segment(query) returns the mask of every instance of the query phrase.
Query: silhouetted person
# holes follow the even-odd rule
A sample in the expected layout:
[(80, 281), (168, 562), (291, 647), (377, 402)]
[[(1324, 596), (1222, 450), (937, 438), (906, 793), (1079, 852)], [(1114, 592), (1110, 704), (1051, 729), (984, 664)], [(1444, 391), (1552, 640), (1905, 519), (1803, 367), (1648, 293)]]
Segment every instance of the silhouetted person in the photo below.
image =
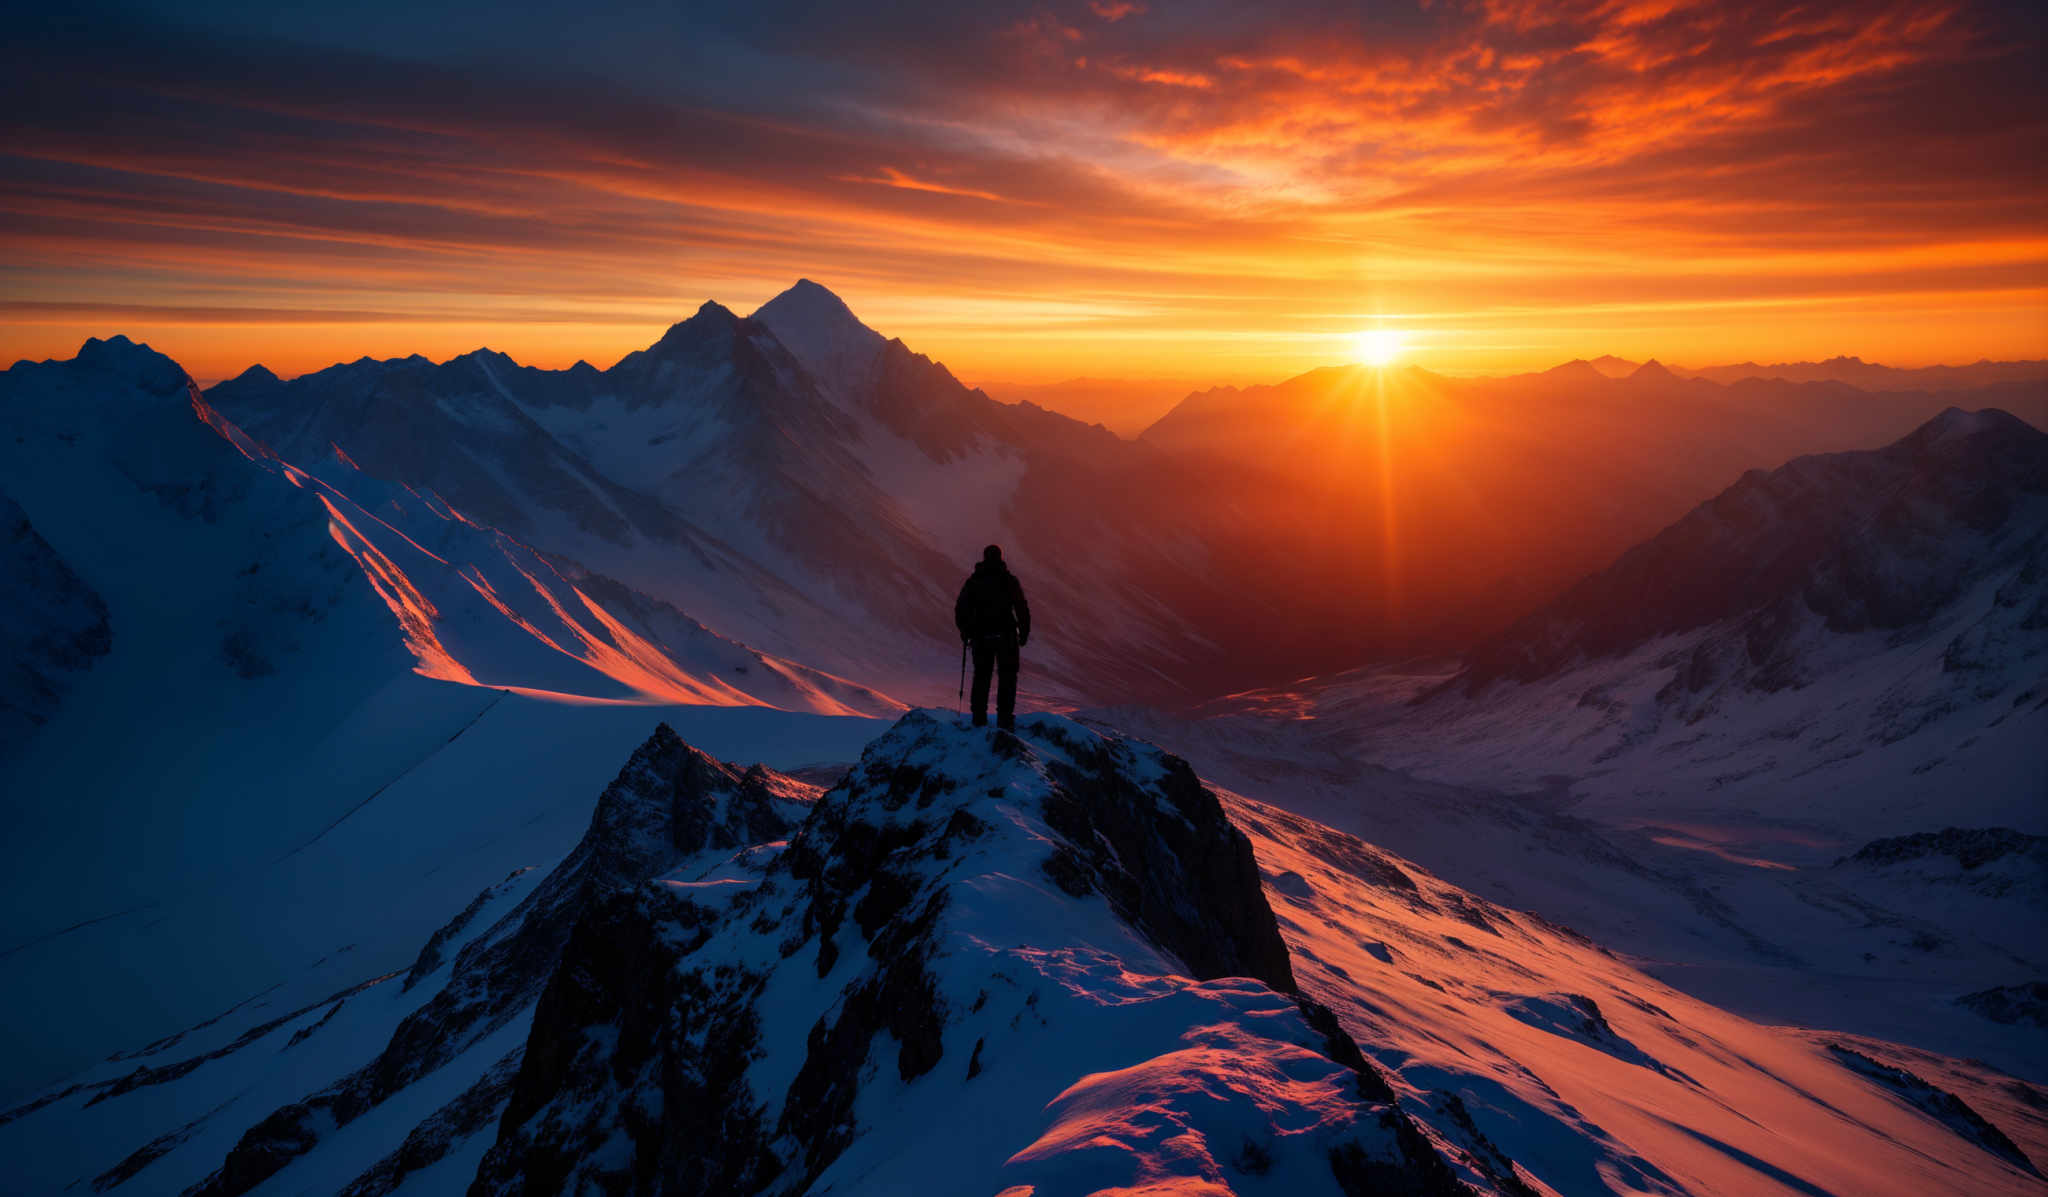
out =
[(1029, 639), (1031, 614), (1018, 579), (1006, 569), (999, 546), (990, 545), (964, 584), (956, 601), (955, 622), (963, 641), (971, 646), (974, 668), (972, 690), (973, 725), (986, 726), (991, 668), (997, 673), (997, 726), (1013, 730), (1019, 651)]

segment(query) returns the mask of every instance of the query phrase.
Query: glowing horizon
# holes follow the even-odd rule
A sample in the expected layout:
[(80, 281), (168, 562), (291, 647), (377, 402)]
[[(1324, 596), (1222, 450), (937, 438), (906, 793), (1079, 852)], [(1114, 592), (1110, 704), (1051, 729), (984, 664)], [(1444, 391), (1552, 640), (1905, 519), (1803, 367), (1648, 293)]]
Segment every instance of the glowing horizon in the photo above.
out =
[(2038, 153), (2040, 30), (1991, 0), (1778, 6), (1683, 0), (1458, 0), (1228, 17), (1133, 3), (1060, 4), (1005, 13), (940, 6), (887, 19), (712, 3), (684, 18), (595, 13), (576, 30), (545, 29), (528, 13), (487, 21), (474, 0), (363, 8), (340, 20), (217, 2), (30, 15), (3, 52), (16, 90), (0, 172), (7, 284), (0, 362), (69, 356), (86, 337), (122, 333), (154, 345), (209, 381), (260, 363), (286, 377), (365, 356), (446, 358), (487, 344), (533, 366), (610, 365), (710, 298), (745, 313), (804, 275), (838, 292), (866, 322), (976, 382), (1162, 377), (1263, 383), (1354, 358), (1360, 329), (1405, 333), (1400, 362), (1450, 374), (1513, 373), (1606, 354), (1703, 366), (1855, 356), (1900, 367), (2048, 357), (2048, 182)]

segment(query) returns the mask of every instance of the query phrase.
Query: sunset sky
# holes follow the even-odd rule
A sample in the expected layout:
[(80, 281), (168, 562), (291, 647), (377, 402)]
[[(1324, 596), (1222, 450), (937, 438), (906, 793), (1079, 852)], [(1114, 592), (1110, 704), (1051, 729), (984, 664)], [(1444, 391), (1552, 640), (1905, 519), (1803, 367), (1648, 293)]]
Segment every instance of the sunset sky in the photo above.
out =
[(2048, 128), (2041, 20), (2030, 4), (1715, 0), (1451, 0), (1287, 5), (1110, 0), (1005, 7), (930, 0), (890, 5), (762, 1), (575, 5), (469, 0), (304, 5), (191, 1), (13, 14), (1, 58), (1, 360), (71, 355), (86, 336), (124, 332), (172, 354), (204, 381), (262, 362), (287, 375), (367, 354), (447, 356), (486, 344), (534, 365), (609, 364), (711, 298), (745, 313), (802, 275), (831, 286), (869, 323), (945, 361), (970, 382), (1092, 375), (1263, 381), (1358, 357), (1362, 330), (1400, 332), (1404, 359), (1445, 371), (1504, 372), (1609, 352), (1694, 365), (1854, 354), (1899, 365), (2048, 356)]

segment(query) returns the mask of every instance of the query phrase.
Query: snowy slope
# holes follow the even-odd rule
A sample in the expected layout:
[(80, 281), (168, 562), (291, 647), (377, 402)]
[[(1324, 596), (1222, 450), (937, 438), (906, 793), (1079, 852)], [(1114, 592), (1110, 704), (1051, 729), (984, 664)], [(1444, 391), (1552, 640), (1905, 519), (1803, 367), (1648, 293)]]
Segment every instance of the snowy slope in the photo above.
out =
[(88, 668), (112, 646), (105, 602), (91, 590), (38, 533), (22, 508), (4, 494), (0, 494), (0, 608), (9, 614), (0, 631), (0, 655), (8, 663), (6, 676), (0, 680), (0, 756), (9, 752), (50, 719), (77, 672)]
[[(740, 847), (783, 834), (816, 790), (765, 771), (742, 773), (688, 748), (663, 724), (591, 806), (588, 790), (572, 790), (573, 798), (511, 787), (509, 815), (554, 799), (546, 818), (581, 817), (584, 836), (552, 869), (545, 867), (563, 846), (526, 833), (519, 850), (537, 853), (469, 896), (441, 891), (430, 897), (432, 923), (413, 921), (403, 957), (383, 960), (354, 951), (342, 970), (315, 965), (199, 1026), (115, 1057), (67, 1086), (54, 1112), (0, 1130), (15, 1143), (8, 1155), (33, 1165), (18, 1174), (39, 1189), (68, 1181), (70, 1168), (98, 1172), (102, 1185), (133, 1176), (132, 1192), (178, 1192), (217, 1166), (252, 1124), (315, 1093), (332, 1135), (311, 1132), (326, 1158), (368, 1152), (350, 1176), (393, 1152), (408, 1131), (523, 1043), (531, 1009), (575, 921), (598, 893), (688, 860), (712, 866)], [(384, 877), (404, 884), (407, 861), (388, 861)], [(72, 1110), (58, 1134), (49, 1129), (57, 1108)], [(296, 931), (318, 933), (302, 914)], [(416, 812), (409, 821), (432, 836)]]
[(1458, 679), (1404, 706), (1363, 701), (1351, 720), (1377, 760), (1442, 779), (1525, 791), (1568, 776), (1582, 813), (1676, 820), (1746, 810), (1819, 825), (1863, 839), (1955, 826), (2014, 825), (2041, 832), (2048, 787), (2035, 746), (2048, 708), (2038, 685), (2048, 653), (2048, 435), (2004, 414), (1948, 412), (1885, 450), (1802, 459), (1768, 474), (1758, 471), (1473, 653)]
[[(90, 342), (72, 362), (21, 363), (0, 377), (0, 475), (6, 483), (10, 659), (0, 769), (5, 852), (0, 859), (0, 949), (19, 980), (5, 994), (11, 1092), (115, 1040), (162, 1032), (349, 940), (337, 938), (306, 955), (236, 880), (257, 873), (292, 908), (309, 901), (284, 862), (440, 751), (513, 690), (577, 702), (767, 704), (824, 714), (892, 713), (901, 707), (871, 690), (723, 639), (680, 612), (464, 518), (435, 496), (374, 480), (331, 453), (308, 474), (214, 413), (170, 359), (119, 339)], [(165, 968), (147, 993), (117, 981), (142, 964), (216, 957), (207, 967)], [(564, 713), (559, 728), (527, 729), (559, 750), (583, 717)], [(641, 731), (653, 717), (628, 706), (614, 718)], [(387, 854), (380, 849), (348, 884), (361, 887)], [(365, 909), (338, 902), (359, 932)]]
[[(436, 494), (466, 516), (684, 611), (722, 635), (892, 692), (937, 696), (950, 690), (947, 663), (957, 644), (947, 612), (958, 584), (984, 544), (998, 540), (1047, 606), (1074, 612), (1040, 637), (1028, 686), (1053, 700), (1094, 692), (1185, 696), (1194, 671), (1214, 663), (1216, 651), (1160, 596), (1210, 592), (1181, 537), (1161, 538), (1161, 516), (1129, 493), (1130, 448), (1104, 432), (1031, 407), (1006, 407), (960, 385), (943, 367), (868, 329), (825, 289), (804, 282), (745, 319), (712, 302), (609, 369), (533, 370), (485, 349), (441, 364), (412, 359), (342, 365), (286, 383), (257, 370), (209, 390), (208, 400), (288, 460), (304, 465), (340, 454), (371, 477)], [(1099, 515), (1113, 502), (1131, 509), (1128, 526), (1105, 526)]]
[(661, 731), (641, 745), (599, 800), (580, 845), (550, 871), (526, 870), (485, 888), (408, 962), (300, 1002), (264, 998), (0, 1115), (0, 1138), (33, 1193), (80, 1182), (117, 1192), (425, 1194), (476, 1191), (1216, 1193), (2033, 1192), (2048, 1132), (2041, 1091), (1975, 1065), (1877, 1042), (1761, 1027), (1670, 989), (1572, 932), (1465, 892), (1402, 858), (1256, 799), (1209, 790), (1173, 756), (1051, 716), (1031, 716), (1014, 738), (915, 711), (864, 751), (861, 762), (824, 796), (764, 770), (742, 776)]
[(2048, 1076), (2048, 1038), (2037, 1025), (1989, 1020), (1962, 998), (2034, 983), (2048, 973), (2048, 881), (2027, 851), (1982, 864), (1945, 850), (1903, 860), (1866, 847), (1893, 837), (2004, 838), (2047, 832), (2048, 780), (2039, 748), (2048, 716), (2039, 687), (2048, 638), (2040, 613), (2048, 567), (2048, 437), (2002, 414), (1951, 412), (1885, 450), (1801, 460), (1773, 473), (1757, 472), (1464, 660), (1385, 666), (1227, 700), (1194, 725), (1133, 715), (1212, 776), (1394, 848), (1470, 889), (1567, 921), (1686, 990), (1754, 1017), (1867, 1034), (1994, 1061), (2038, 1080)]
[[(1252, 834), (1305, 991), (1332, 1007), (1370, 1057), (1395, 1076), (1404, 1104), (1418, 1119), (1444, 1127), (1471, 1125), (1541, 1191), (1681, 1193), (2036, 1193), (2044, 1182), (2036, 1164), (2048, 1142), (2039, 1087), (1924, 1053), (1905, 1053), (1922, 1072), (1875, 1078), (1832, 1045), (1851, 1041), (1757, 1025), (1652, 979), (1597, 945), (1546, 920), (1479, 900), (1394, 857), (1277, 808), (1245, 800), (1232, 813)], [(1982, 1094), (2004, 1090), (1998, 1129), (1943, 1084)]]

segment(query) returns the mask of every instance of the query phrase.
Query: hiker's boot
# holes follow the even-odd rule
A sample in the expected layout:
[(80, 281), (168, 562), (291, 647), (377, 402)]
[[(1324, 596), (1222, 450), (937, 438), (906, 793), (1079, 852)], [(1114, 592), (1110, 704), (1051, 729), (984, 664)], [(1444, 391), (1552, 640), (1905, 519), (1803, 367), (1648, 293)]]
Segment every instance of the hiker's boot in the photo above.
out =
[(972, 717), (972, 727), (986, 727), (988, 722), (986, 712), (975, 712)]
[(998, 726), (1000, 730), (1014, 732), (1015, 728), (1015, 719), (1013, 714), (1000, 714), (998, 717)]

